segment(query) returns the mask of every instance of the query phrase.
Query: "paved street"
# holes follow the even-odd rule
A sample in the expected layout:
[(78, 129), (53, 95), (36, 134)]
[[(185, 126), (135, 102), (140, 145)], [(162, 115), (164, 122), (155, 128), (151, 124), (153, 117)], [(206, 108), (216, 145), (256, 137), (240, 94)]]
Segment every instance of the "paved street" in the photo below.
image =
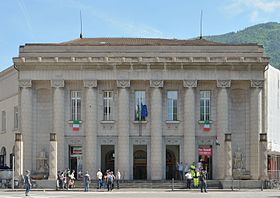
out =
[[(173, 192), (165, 190), (153, 190), (137, 189), (135, 190), (130, 190), (107, 192), (75, 192), (67, 191), (69, 192), (61, 191), (35, 191), (31, 192), (29, 197), (40, 198), (87, 198), (92, 197), (113, 198), (111, 197), (118, 198), (151, 198), (149, 197), (156, 198), (175, 198), (190, 197), (194, 198), (198, 197), (221, 198), (263, 198), (267, 197), (268, 198), (280, 198), (280, 190), (270, 191), (272, 190), (266, 191), (255, 190), (233, 191), (235, 192), (229, 191), (211, 191), (211, 190), (207, 193), (201, 193), (198, 191), (173, 191)], [(0, 191), (0, 198), (14, 198), (25, 197), (23, 191), (11, 192), (13, 191)]]

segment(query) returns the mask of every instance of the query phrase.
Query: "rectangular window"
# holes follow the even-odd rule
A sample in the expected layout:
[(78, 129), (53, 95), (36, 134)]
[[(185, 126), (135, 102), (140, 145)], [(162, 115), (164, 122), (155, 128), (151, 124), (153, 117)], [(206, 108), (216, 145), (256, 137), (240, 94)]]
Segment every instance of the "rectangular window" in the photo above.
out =
[(211, 91), (200, 91), (200, 120), (203, 121), (207, 121), (205, 120), (209, 121), (210, 119), (210, 99)]
[(137, 121), (141, 121), (145, 120), (146, 116), (144, 112), (145, 111), (147, 111), (147, 109), (143, 108), (145, 104), (146, 107), (145, 100), (145, 91), (135, 91), (135, 120)]
[(18, 129), (18, 119), (19, 121), (18, 116), (18, 108), (16, 105), (14, 108), (14, 129)]
[(104, 91), (103, 94), (103, 120), (109, 121), (107, 120), (113, 120), (113, 111), (112, 113), (113, 107), (113, 91)]
[(71, 104), (72, 116), (72, 120), (81, 120), (81, 92), (79, 91), (71, 91)]
[(178, 120), (177, 114), (178, 110), (177, 106), (178, 96), (178, 92), (176, 91), (168, 91), (167, 94), (167, 120), (176, 121)]
[(6, 131), (6, 112), (4, 111), (2, 111), (2, 131)]

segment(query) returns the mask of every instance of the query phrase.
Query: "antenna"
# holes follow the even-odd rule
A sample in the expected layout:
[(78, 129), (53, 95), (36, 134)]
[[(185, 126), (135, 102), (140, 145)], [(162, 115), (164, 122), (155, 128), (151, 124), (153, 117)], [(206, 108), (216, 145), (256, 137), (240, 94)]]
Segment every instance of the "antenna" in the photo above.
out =
[(200, 39), (202, 39), (202, 22), (203, 14), (203, 10), (201, 10), (200, 21)]
[(82, 13), (80, 9), (80, 39), (84, 38), (83, 37), (82, 30)]

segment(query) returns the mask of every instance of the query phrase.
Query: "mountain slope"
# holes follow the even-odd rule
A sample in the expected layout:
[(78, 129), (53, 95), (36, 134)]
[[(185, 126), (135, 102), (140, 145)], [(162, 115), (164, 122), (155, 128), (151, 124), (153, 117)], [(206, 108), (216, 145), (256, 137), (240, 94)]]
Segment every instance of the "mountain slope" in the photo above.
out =
[(246, 28), (243, 30), (235, 32), (233, 32), (221, 35), (211, 36), (206, 36), (205, 39), (212, 41), (227, 43), (233, 44), (248, 43), (257, 43), (264, 46), (265, 53), (269, 58), (270, 56), (270, 64), (279, 69), (280, 69), (280, 23), (273, 22), (269, 22), (269, 23), (260, 24)]

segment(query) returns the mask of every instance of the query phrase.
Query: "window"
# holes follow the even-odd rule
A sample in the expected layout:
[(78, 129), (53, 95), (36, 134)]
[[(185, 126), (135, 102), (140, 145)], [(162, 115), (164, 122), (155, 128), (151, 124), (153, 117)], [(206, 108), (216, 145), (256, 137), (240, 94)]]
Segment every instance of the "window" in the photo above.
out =
[(135, 120), (138, 121), (144, 121), (147, 115), (147, 110), (145, 102), (145, 91), (135, 91)]
[(203, 121), (207, 121), (205, 120), (209, 121), (210, 119), (210, 96), (211, 92), (209, 91), (200, 91), (200, 120)]
[(4, 111), (2, 111), (2, 131), (6, 131), (6, 112)]
[(178, 113), (177, 106), (178, 96), (178, 92), (176, 91), (168, 91), (167, 94), (167, 120), (175, 121), (178, 120), (177, 113)]
[(14, 108), (14, 129), (18, 129), (18, 108), (16, 105)]
[(81, 92), (79, 91), (71, 91), (71, 102), (72, 116), (72, 120), (81, 120)]
[(113, 120), (113, 114), (112, 110), (113, 106), (113, 91), (104, 91), (103, 94), (103, 120), (109, 121), (107, 120)]

